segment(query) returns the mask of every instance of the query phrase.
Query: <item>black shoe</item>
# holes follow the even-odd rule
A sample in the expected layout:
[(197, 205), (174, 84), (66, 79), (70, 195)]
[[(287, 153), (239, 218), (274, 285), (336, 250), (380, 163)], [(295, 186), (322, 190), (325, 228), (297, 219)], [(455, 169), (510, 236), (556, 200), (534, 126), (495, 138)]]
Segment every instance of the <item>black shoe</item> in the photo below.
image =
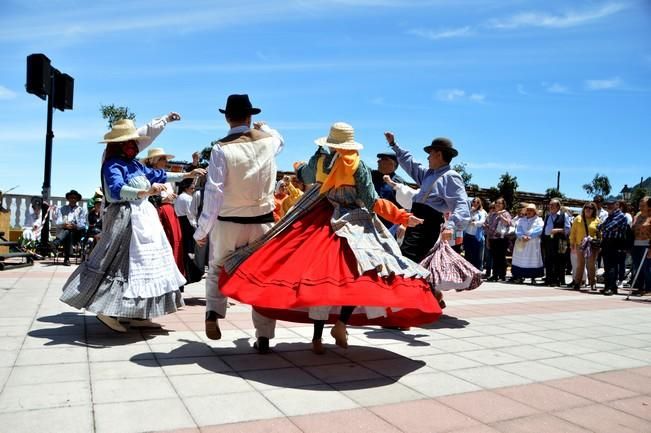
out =
[(265, 337), (258, 337), (256, 342), (254, 343), (253, 348), (257, 350), (259, 354), (265, 354), (270, 352), (269, 343), (269, 338)]
[(494, 282), (498, 281), (498, 278), (496, 276), (493, 276), (489, 277), (486, 281), (490, 282)]
[(207, 311), (205, 321), (205, 333), (208, 338), (212, 340), (217, 340), (221, 339), (221, 331), (218, 324), (218, 319), (219, 317), (215, 311)]
[(612, 289), (606, 289), (603, 291), (603, 295), (608, 296), (612, 296), (614, 293)]
[(70, 266), (71, 264), (69, 259), (64, 259), (63, 264), (65, 266)]

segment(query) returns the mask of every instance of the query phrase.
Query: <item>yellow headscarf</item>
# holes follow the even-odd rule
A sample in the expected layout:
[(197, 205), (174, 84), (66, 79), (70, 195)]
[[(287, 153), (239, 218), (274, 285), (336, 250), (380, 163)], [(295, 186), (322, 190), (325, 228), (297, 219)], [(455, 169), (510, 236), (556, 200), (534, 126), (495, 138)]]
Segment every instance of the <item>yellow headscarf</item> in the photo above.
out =
[(360, 159), (358, 151), (354, 150), (336, 149), (335, 161), (331, 170), (321, 187), (320, 193), (324, 193), (330, 190), (330, 189), (339, 187), (343, 185), (355, 185), (354, 175), (359, 165)]

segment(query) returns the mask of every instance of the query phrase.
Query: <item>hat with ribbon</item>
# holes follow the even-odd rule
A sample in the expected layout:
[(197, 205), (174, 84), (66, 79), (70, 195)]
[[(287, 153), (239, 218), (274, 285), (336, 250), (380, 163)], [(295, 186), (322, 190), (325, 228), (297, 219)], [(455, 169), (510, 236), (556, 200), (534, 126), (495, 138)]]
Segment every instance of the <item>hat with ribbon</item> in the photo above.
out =
[(76, 197), (76, 201), (80, 201), (82, 198), (81, 194), (77, 191), (73, 189), (68, 192), (65, 195), (66, 200), (69, 200), (72, 196)]
[(113, 122), (111, 130), (104, 135), (104, 140), (100, 141), (100, 143), (106, 143), (125, 142), (133, 140), (137, 141), (142, 140), (149, 139), (149, 137), (139, 135), (134, 123), (132, 119), (120, 119)]
[(338, 122), (333, 124), (327, 137), (322, 137), (315, 140), (315, 143), (320, 146), (334, 148), (334, 149), (355, 150), (359, 150), (363, 148), (363, 145), (354, 140), (354, 130), (352, 126), (343, 122)]
[(451, 157), (455, 157), (458, 155), (458, 151), (454, 148), (451, 140), (443, 137), (439, 137), (434, 139), (430, 145), (425, 147), (424, 150), (427, 154), (433, 150), (439, 150), (448, 153)]
[(261, 109), (253, 107), (247, 94), (233, 94), (228, 96), (226, 105), (225, 109), (219, 109), (219, 111), (227, 116), (242, 116), (255, 115), (260, 113)]
[(150, 148), (149, 147), (148, 152), (146, 157), (140, 159), (140, 162), (144, 163), (151, 159), (153, 159), (159, 157), (165, 157), (167, 161), (168, 161), (174, 158), (174, 155), (168, 154), (165, 152), (163, 148)]

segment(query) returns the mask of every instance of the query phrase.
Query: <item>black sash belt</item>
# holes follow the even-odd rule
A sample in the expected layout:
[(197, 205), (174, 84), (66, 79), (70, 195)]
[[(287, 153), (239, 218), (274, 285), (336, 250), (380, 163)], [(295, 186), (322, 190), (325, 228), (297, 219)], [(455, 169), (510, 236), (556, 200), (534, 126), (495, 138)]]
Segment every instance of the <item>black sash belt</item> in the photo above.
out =
[(269, 213), (257, 216), (248, 217), (234, 216), (218, 216), (218, 220), (222, 221), (231, 222), (239, 224), (256, 224), (273, 223), (274, 221), (273, 213), (269, 211)]

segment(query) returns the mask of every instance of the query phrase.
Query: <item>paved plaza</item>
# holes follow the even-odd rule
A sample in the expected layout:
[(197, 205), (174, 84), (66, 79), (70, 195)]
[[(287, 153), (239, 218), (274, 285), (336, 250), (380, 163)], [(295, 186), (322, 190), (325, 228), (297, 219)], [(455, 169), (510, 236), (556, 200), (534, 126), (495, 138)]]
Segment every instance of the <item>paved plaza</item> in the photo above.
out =
[(611, 297), (539, 286), (485, 283), (474, 292), (448, 293), (445, 314), (438, 323), (404, 332), (368, 327), (350, 328), (349, 349), (338, 349), (327, 335), (327, 355), (317, 356), (310, 351), (311, 325), (278, 322), (272, 353), (260, 356), (250, 347), (255, 338), (248, 305), (233, 304), (221, 326), (224, 335), (220, 341), (207, 340), (203, 334), (203, 282), (186, 287), (186, 308), (162, 319), (163, 331), (115, 334), (93, 317), (72, 309), (57, 300), (63, 284), (73, 268), (38, 262), (34, 267), (0, 272), (0, 431), (4, 433), (88, 432), (109, 433), (136, 432), (280, 432), (284, 433), (391, 432), (518, 433), (651, 432), (651, 298)]

